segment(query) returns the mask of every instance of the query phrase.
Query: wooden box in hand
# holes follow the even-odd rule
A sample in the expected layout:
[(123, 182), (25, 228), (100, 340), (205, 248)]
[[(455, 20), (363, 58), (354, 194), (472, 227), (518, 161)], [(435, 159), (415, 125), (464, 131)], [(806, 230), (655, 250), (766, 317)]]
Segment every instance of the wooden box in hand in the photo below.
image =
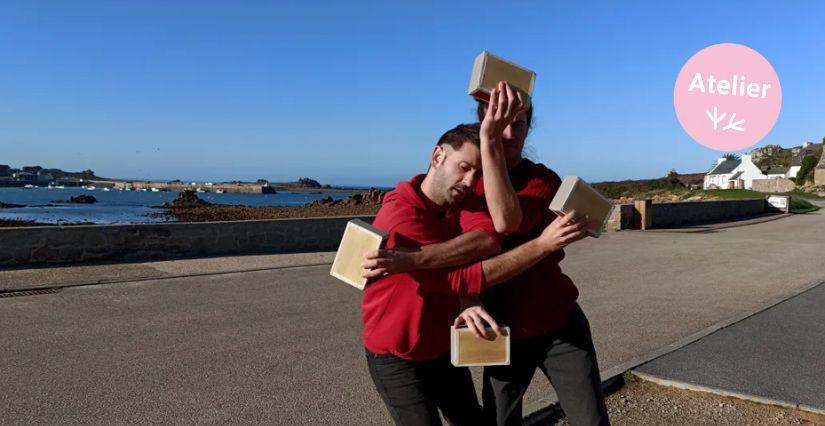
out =
[(364, 260), (364, 256), (369, 252), (381, 248), (388, 236), (386, 232), (358, 219), (353, 219), (347, 223), (343, 236), (330, 271), (332, 276), (363, 291), (368, 279), (362, 276), (364, 271), (361, 265)]
[(578, 177), (574, 176), (567, 176), (563, 180), (549, 207), (554, 212), (560, 215), (568, 212), (574, 209), (579, 215), (589, 217), (591, 223), (587, 230), (589, 235), (597, 237), (601, 234), (610, 215), (613, 208), (613, 204), (588, 184)]
[(529, 106), (534, 86), (536, 74), (532, 71), (484, 51), (475, 58), (468, 91), (469, 95), (484, 101), (489, 101), (490, 93), (500, 81), (505, 81), (512, 87), (522, 93), (524, 100), (525, 106)]
[(510, 333), (508, 327), (501, 327), (502, 335), (500, 336), (496, 335), (492, 328), (486, 328), (486, 331), (489, 336), (495, 336), (495, 340), (487, 340), (476, 337), (466, 326), (459, 327), (451, 326), (451, 362), (455, 367), (472, 366), (510, 365)]

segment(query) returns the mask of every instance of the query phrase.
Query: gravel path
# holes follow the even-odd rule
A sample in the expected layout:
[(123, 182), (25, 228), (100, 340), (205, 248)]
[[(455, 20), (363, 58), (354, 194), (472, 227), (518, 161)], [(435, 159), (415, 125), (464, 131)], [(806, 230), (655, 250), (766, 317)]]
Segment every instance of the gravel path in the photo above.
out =
[[(825, 425), (825, 416), (807, 412), (787, 409), (701, 392), (688, 391), (667, 387), (636, 379), (632, 380), (620, 390), (607, 398), (608, 411), (613, 425), (682, 425), (686, 424), (697, 425)], [(569, 425), (566, 419), (560, 419), (549, 423), (556, 425)]]

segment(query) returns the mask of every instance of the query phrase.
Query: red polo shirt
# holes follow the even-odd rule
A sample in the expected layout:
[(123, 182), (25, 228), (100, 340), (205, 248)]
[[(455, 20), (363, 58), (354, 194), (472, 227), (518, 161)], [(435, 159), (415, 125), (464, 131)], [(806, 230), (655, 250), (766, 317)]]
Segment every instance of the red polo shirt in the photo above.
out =
[[(437, 358), (449, 351), (450, 327), (459, 313), (458, 296), (479, 294), (483, 287), (483, 273), (481, 263), (477, 262), (463, 267), (413, 271), (409, 273), (396, 273), (370, 282), (364, 292), (362, 303), (363, 341), (366, 348), (373, 353), (394, 355), (408, 360), (421, 361)], [(400, 182), (396, 189), (387, 193), (372, 225), (390, 233), (385, 248), (414, 248), (445, 241), (460, 235), (461, 231), (457, 215), (447, 215), (429, 208), (417, 191), (426, 175), (419, 175), (407, 182)], [(475, 225), (469, 217), (464, 224), (467, 231), (487, 226), (488, 221), (482, 219)]]
[[(568, 316), (578, 297), (578, 291), (571, 279), (562, 272), (559, 264), (565, 255), (563, 249), (552, 253), (527, 271), (511, 280), (485, 291), (484, 296), (485, 307), (498, 322), (509, 326), (514, 339), (538, 336), (557, 328)], [(562, 181), (557, 174), (544, 166), (525, 159), (509, 171), (509, 176), (520, 202), (523, 218), (519, 229), (511, 235), (498, 237), (504, 251), (511, 249), (538, 236), (557, 217), (548, 207)], [(464, 203), (460, 214), (462, 226), (492, 226), (492, 222), (484, 200), (483, 182), (480, 178), (472, 194)]]

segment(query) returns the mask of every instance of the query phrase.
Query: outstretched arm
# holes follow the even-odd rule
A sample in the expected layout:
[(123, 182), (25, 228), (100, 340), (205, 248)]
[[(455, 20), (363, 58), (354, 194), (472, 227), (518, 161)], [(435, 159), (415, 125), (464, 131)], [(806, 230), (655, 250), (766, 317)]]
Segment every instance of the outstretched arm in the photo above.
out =
[(405, 272), (424, 269), (449, 268), (469, 264), (501, 252), (500, 244), (487, 232), (480, 230), (474, 230), (444, 242), (431, 244), (414, 249), (376, 250), (366, 255), (362, 267), (366, 269), (364, 276), (368, 278), (380, 277), (395, 272)]
[(547, 226), (540, 236), (504, 253), (482, 262), (482, 267), (485, 280), (485, 289), (498, 285), (524, 272), (553, 251), (559, 250), (571, 243), (585, 237), (588, 221), (577, 217), (576, 212), (572, 211), (564, 215), (560, 216)]
[(429, 269), (459, 266), (480, 260), (499, 253), (501, 249), (500, 244), (486, 232), (481, 230), (474, 230), (444, 242), (423, 246), (415, 258), (415, 269)]

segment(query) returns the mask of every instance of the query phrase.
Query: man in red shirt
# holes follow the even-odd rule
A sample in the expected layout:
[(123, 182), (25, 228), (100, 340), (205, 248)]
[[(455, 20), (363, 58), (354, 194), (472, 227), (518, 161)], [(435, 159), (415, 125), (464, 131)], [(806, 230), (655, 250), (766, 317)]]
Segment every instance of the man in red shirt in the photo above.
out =
[[(506, 284), (485, 292), (484, 301), (492, 316), (509, 325), (513, 337), (510, 365), (485, 367), (483, 396), (486, 421), (500, 425), (521, 424), (522, 398), (537, 368), (550, 378), (568, 417), (573, 424), (607, 425), (609, 421), (602, 394), (598, 365), (587, 318), (577, 303), (578, 291), (570, 278), (562, 273), (559, 263), (565, 257), (563, 247), (582, 237), (558, 240), (554, 250), (520, 274), (513, 274)], [(464, 230), (494, 228), (498, 233), (482, 233), (475, 239), (458, 237), (448, 242), (428, 245), (413, 252), (388, 249), (369, 254), (368, 259), (381, 263), (385, 271), (402, 271), (438, 268), (475, 262), (487, 254), (479, 249), (493, 242), (501, 243), (503, 250), (519, 248), (543, 235), (559, 222), (568, 223), (571, 214), (558, 217), (547, 208), (561, 182), (557, 174), (544, 166), (522, 158), (522, 152), (532, 116), (532, 109), (522, 111), (511, 121), (491, 131), (488, 118), (503, 107), (502, 94), (510, 89), (503, 82), (491, 95), (491, 103), (479, 103), (478, 116), (482, 120), (482, 152), (484, 179), (478, 181), (461, 205), (460, 222)], [(463, 296), (463, 300), (480, 304), (479, 298)]]
[[(380, 260), (365, 266), (372, 269), (367, 276), (376, 277), (365, 289), (362, 304), (363, 338), (370, 375), (396, 424), (440, 424), (438, 409), (453, 424), (479, 424), (481, 412), (468, 368), (455, 368), (449, 362), (449, 328), (460, 313), (459, 296), (475, 298), (484, 290), (510, 279), (533, 265), (568, 241), (582, 238), (586, 221), (575, 221), (572, 213), (555, 222), (535, 238), (496, 257), (462, 266), (452, 263), (466, 255), (465, 243), (472, 242), (477, 255), (485, 257), (500, 251), (499, 243), (489, 236), (498, 234), (488, 218), (481, 217), (476, 225), (465, 219), (463, 236), (458, 215), (450, 213), (450, 208), (459, 204), (475, 185), (481, 168), (479, 126), (461, 125), (443, 134), (433, 152), (428, 172), (401, 183), (386, 195), (373, 225), (390, 233), (385, 249), (413, 252), (424, 246), (441, 244), (458, 249), (441, 257), (442, 267), (387, 274)], [(474, 306), (462, 316), (480, 327), (484, 321), (498, 331), (495, 321), (479, 306)], [(512, 109), (490, 119), (500, 122), (511, 121), (519, 109)]]

